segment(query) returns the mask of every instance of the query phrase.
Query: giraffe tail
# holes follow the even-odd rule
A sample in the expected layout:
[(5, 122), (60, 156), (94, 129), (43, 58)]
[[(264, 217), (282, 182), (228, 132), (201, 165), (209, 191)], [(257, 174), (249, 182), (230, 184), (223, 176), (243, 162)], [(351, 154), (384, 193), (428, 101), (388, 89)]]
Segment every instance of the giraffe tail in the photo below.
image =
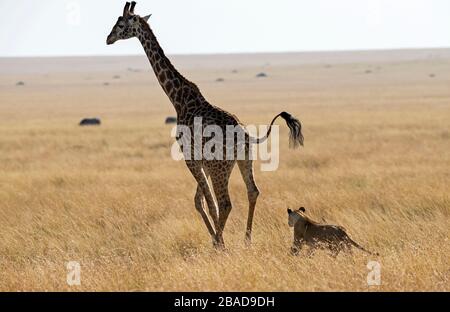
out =
[(290, 133), (290, 140), (289, 144), (291, 148), (296, 148), (300, 145), (303, 146), (304, 140), (301, 130), (302, 127), (300, 121), (287, 112), (281, 112), (280, 114), (276, 115), (273, 119), (265, 136), (261, 138), (254, 139), (257, 145), (266, 141), (271, 132), (272, 127), (275, 121), (278, 117), (282, 117), (286, 122), (287, 126), (289, 127)]

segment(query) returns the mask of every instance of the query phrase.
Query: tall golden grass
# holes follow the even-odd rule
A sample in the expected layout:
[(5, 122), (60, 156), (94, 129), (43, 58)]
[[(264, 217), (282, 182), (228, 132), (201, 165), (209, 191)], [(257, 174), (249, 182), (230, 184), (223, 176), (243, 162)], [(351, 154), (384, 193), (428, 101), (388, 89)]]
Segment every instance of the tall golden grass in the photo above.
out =
[[(194, 207), (195, 182), (182, 162), (176, 162), (170, 158), (170, 127), (162, 123), (173, 111), (150, 73), (121, 73), (121, 78), (107, 86), (101, 85), (112, 73), (92, 73), (93, 80), (85, 81), (82, 74), (55, 74), (46, 79), (31, 74), (22, 78), (27, 84), (23, 87), (10, 86), (16, 77), (1, 76), (0, 104), (0, 291), (28, 290), (99, 291), (127, 290), (314, 291), (333, 290), (386, 291), (450, 291), (450, 129), (450, 97), (448, 64), (430, 62), (379, 64), (384, 70), (364, 75), (367, 64), (336, 65), (330, 68), (317, 65), (270, 68), (268, 78), (256, 80), (252, 75), (257, 69), (247, 68), (232, 76), (226, 71), (198, 70), (190, 73), (210, 101), (236, 114), (246, 123), (267, 124), (274, 115), (283, 110), (289, 111), (304, 123), (305, 147), (299, 150), (288, 150), (288, 131), (280, 122), (280, 166), (276, 172), (261, 172), (259, 162), (255, 164), (256, 180), (261, 191), (254, 221), (253, 245), (247, 249), (244, 243), (247, 203), (245, 186), (236, 167), (230, 185), (233, 208), (224, 233), (227, 251), (214, 251), (204, 225)], [(358, 251), (333, 258), (323, 251), (310, 258), (292, 256), (289, 252), (293, 234), (287, 224), (286, 207), (306, 206), (312, 217), (345, 226), (352, 238), (368, 249), (379, 252), (381, 256), (369, 256)], [(78, 261), (81, 266), (81, 286), (70, 286), (66, 283), (67, 261)], [(373, 260), (381, 263), (381, 286), (367, 286), (367, 262)], [(80, 118), (97, 115), (103, 118), (103, 126), (95, 128), (81, 128), (76, 125)], [(224, 83), (214, 83), (215, 75), (226, 77)], [(430, 70), (436, 73), (436, 79), (427, 77)]]

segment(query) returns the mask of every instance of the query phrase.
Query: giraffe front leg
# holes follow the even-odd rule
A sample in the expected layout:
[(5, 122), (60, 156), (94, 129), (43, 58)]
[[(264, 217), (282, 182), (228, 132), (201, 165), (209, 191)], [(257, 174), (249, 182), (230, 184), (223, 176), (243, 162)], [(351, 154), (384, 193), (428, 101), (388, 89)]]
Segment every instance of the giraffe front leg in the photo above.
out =
[[(212, 195), (212, 192), (205, 173), (201, 165), (201, 162), (195, 161), (186, 161), (186, 164), (196, 180), (201, 191), (207, 203), (210, 215), (213, 220), (215, 231), (214, 233), (216, 233), (219, 228), (218, 211), (217, 205)], [(217, 235), (215, 234), (214, 237), (214, 247), (217, 243)]]
[(223, 238), (223, 232), (229, 215), (232, 209), (232, 204), (230, 199), (228, 187), (230, 174), (234, 166), (234, 161), (229, 161), (221, 163), (221, 167), (214, 170), (209, 167), (209, 171), (211, 174), (211, 179), (215, 195), (218, 203), (219, 213), (219, 227), (216, 229), (217, 241), (219, 245), (218, 247), (224, 248), (225, 246)]
[(203, 193), (199, 185), (198, 184), (197, 189), (195, 196), (195, 206), (197, 210), (200, 214), (212, 238), (214, 244), (215, 238), (216, 240), (216, 235), (215, 231), (207, 214), (205, 210), (204, 204)]
[(222, 194), (218, 196), (219, 216), (219, 227), (216, 234), (218, 243), (220, 244), (223, 249), (225, 245), (223, 238), (223, 234), (226, 222), (230, 213), (232, 209), (232, 204), (229, 197), (228, 193), (224, 194)]

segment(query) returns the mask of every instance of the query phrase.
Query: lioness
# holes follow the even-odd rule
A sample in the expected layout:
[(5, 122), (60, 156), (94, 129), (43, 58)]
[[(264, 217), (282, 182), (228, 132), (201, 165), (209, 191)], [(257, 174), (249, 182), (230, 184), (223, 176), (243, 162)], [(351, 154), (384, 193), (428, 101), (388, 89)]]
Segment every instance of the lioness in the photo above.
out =
[(332, 251), (334, 256), (337, 256), (341, 250), (350, 251), (352, 246), (353, 246), (367, 253), (374, 254), (365, 249), (351, 239), (347, 234), (344, 228), (340, 226), (334, 225), (320, 224), (314, 221), (305, 215), (305, 208), (302, 207), (295, 211), (287, 208), (288, 216), (288, 223), (290, 227), (294, 227), (294, 241), (291, 250), (294, 255), (298, 255), (301, 249), (303, 244), (305, 244), (310, 247), (310, 254), (316, 248), (326, 248)]

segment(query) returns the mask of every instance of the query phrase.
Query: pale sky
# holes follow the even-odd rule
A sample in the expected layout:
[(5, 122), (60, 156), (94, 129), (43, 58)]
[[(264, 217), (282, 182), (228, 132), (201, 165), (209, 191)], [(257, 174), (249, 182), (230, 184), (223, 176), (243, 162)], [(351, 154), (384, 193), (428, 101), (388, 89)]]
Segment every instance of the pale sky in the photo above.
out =
[[(307, 51), (338, 50), (355, 50), (434, 47), (450, 47), (450, 1), (446, 0), (150, 0), (138, 0), (135, 12), (142, 16), (153, 13), (149, 23), (166, 52), (172, 54)], [(0, 56), (49, 56), (143, 54), (142, 49), (137, 39), (118, 42), (110, 47), (105, 44), (106, 37), (122, 11), (125, 0), (0, 0)]]

